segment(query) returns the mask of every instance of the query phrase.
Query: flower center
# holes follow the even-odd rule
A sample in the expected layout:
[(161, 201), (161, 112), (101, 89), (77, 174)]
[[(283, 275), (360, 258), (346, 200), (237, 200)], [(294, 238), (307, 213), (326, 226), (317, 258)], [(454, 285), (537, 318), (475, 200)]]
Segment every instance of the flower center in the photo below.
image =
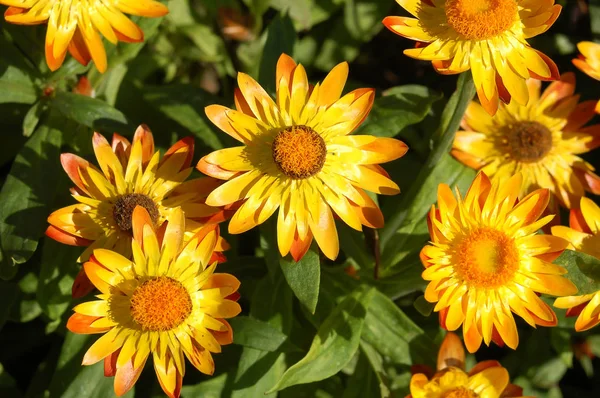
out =
[(141, 326), (144, 331), (162, 331), (171, 330), (181, 324), (188, 316), (192, 310), (192, 302), (189, 294), (185, 287), (179, 282), (169, 277), (161, 276), (147, 280), (135, 289), (130, 300), (130, 312), (133, 320)]
[(501, 231), (484, 227), (474, 231), (459, 241), (455, 250), (454, 266), (458, 276), (471, 286), (485, 288), (494, 288), (504, 285), (513, 277), (519, 266), (519, 255), (514, 240)]
[(514, 23), (518, 18), (518, 9), (516, 0), (446, 0), (445, 5), (445, 10), (448, 24), (460, 35), (466, 39), (473, 40), (484, 40), (498, 35), (511, 28)]
[(279, 169), (287, 176), (294, 179), (303, 179), (313, 176), (321, 170), (325, 162), (327, 148), (323, 139), (317, 132), (306, 126), (301, 125), (299, 126), (291, 126), (279, 132), (275, 138), (272, 145), (272, 152), (273, 158)]
[(441, 398), (477, 398), (479, 394), (477, 394), (471, 390), (464, 387), (457, 387), (457, 388), (447, 391), (442, 394)]
[(509, 131), (507, 135), (507, 141), (508, 149), (512, 158), (520, 162), (529, 163), (541, 160), (552, 149), (552, 132), (545, 126), (537, 122), (524, 121), (526, 122), (519, 122), (509, 127)]
[(121, 195), (115, 203), (113, 209), (113, 218), (119, 228), (125, 232), (130, 232), (132, 229), (132, 214), (136, 206), (142, 206), (147, 210), (154, 224), (156, 224), (158, 220), (159, 216), (158, 208), (154, 201), (145, 195), (136, 193)]

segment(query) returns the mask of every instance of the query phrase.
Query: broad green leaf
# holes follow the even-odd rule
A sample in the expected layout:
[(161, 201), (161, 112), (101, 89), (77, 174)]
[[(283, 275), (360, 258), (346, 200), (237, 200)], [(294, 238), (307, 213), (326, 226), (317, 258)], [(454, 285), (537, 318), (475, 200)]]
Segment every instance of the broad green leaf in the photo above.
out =
[(206, 398), (219, 398), (223, 397), (228, 375), (226, 374), (222, 374), (214, 377), (195, 385), (183, 385), (181, 392), (181, 396), (184, 398), (195, 398), (199, 397)]
[(424, 295), (420, 295), (415, 301), (414, 304), (413, 304), (416, 310), (424, 316), (430, 316), (435, 306), (435, 304), (429, 302), (425, 299)]
[(568, 272), (564, 276), (577, 286), (578, 290), (578, 295), (589, 294), (594, 293), (600, 290), (600, 260), (592, 256), (582, 252), (578, 252), (570, 250), (565, 250), (555, 261), (556, 264), (565, 267)]
[(309, 383), (325, 379), (334, 375), (343, 368), (350, 361), (357, 351), (366, 314), (375, 290), (371, 288), (366, 289), (362, 287), (356, 290), (340, 303), (325, 320), (319, 329), (306, 356), (287, 370), (279, 381), (269, 392), (278, 391), (297, 384)]
[(59, 158), (60, 146), (62, 142), (62, 135), (60, 131), (43, 123), (27, 142), (17, 156), (0, 192), (0, 241), (0, 278), (9, 279), (14, 276), (19, 265), (28, 260), (36, 249), (40, 238), (46, 226), (45, 220), (49, 213), (49, 205), (54, 197), (57, 182), (61, 172)]
[(411, 85), (395, 87), (385, 91), (382, 97), (376, 98), (372, 109), (364, 123), (358, 128), (354, 134), (365, 134), (383, 137), (394, 137), (403, 130), (407, 126), (421, 122), (429, 112), (433, 103), (441, 99), (443, 94), (434, 91), (425, 86)]
[[(50, 397), (73, 398), (114, 398), (113, 378), (104, 376), (102, 362), (89, 366), (82, 366), (81, 361), (86, 351), (98, 337), (98, 335), (80, 335), (72, 333), (67, 333), (58, 361), (56, 370), (49, 387)], [(124, 396), (130, 398), (134, 396), (134, 388)]]
[(360, 345), (362, 351), (369, 363), (376, 376), (379, 383), (379, 390), (381, 398), (386, 398), (391, 396), (390, 381), (386, 371), (385, 371), (382, 357), (371, 345), (367, 343), (363, 340), (361, 340)]
[(291, 23), (293, 21), (292, 27), (297, 27), (299, 31), (310, 28), (311, 26), (311, 10), (315, 5), (315, 0), (306, 0), (302, 1), (292, 0), (271, 0), (271, 6), (280, 11), (280, 15), (286, 15), (286, 18), (289, 18)]
[(591, 23), (591, 29), (593, 37), (596, 41), (600, 40), (600, 5), (595, 1), (589, 1), (589, 11)]
[(76, 274), (81, 266), (77, 264), (77, 259), (81, 252), (81, 248), (64, 245), (46, 237), (43, 243), (41, 259), (40, 282), (37, 288), (37, 298), (45, 315), (52, 320), (58, 320), (70, 306), (72, 301), (71, 295), (72, 285)]
[(393, 363), (410, 365), (418, 363), (425, 364), (435, 358), (435, 349), (420, 327), (415, 324), (394, 302), (380, 292), (376, 291), (373, 296), (365, 321), (365, 326), (362, 332), (362, 339), (368, 343), (377, 351), (390, 359)]
[(205, 146), (214, 149), (219, 149), (223, 147), (222, 140), (227, 134), (218, 134), (210, 127), (212, 124), (205, 115), (204, 110), (205, 107), (216, 102), (214, 96), (200, 89), (187, 85), (171, 85), (173, 86), (150, 87), (144, 87), (144, 100), (168, 117), (174, 120), (186, 128), (205, 144)]
[[(285, 371), (285, 354), (278, 352), (270, 352), (244, 346), (236, 373), (232, 398), (260, 397), (281, 378)], [(273, 278), (266, 276), (259, 282), (252, 298), (252, 304), (249, 316), (267, 323), (285, 335), (290, 332), (292, 325), (292, 294), (281, 272), (278, 272)]]
[(382, 249), (382, 263), (384, 269), (398, 262), (397, 254), (404, 249), (404, 241), (413, 234), (413, 230), (424, 222), (424, 218), (431, 207), (437, 201), (437, 186), (441, 181), (452, 185), (461, 182), (469, 181), (475, 174), (471, 169), (461, 165), (448, 154), (463, 115), (475, 92), (471, 73), (462, 73), (457, 84), (457, 89), (450, 99), (442, 115), (442, 121), (438, 129), (432, 138), (433, 144), (433, 149), (411, 188), (402, 195), (402, 199), (393, 206), (387, 214), (394, 214), (387, 221), (380, 234)]
[(45, 108), (45, 101), (38, 101), (31, 107), (25, 116), (23, 123), (23, 135), (26, 137), (30, 137), (38, 125), (41, 115)]
[(314, 313), (318, 302), (320, 278), (321, 272), (319, 255), (315, 250), (311, 248), (300, 261), (296, 262), (289, 256), (280, 260), (281, 269), (290, 287), (300, 302), (312, 313)]
[(223, 39), (213, 31), (212, 27), (208, 25), (196, 24), (185, 26), (179, 28), (196, 46), (199, 51), (199, 61), (215, 63), (223, 61), (226, 57), (227, 53)]
[(232, 327), (235, 331), (234, 338), (234, 344), (242, 345), (264, 351), (276, 351), (287, 338), (282, 332), (268, 323), (260, 321), (251, 317), (243, 316), (238, 316), (229, 321)]
[[(345, 390), (341, 398), (362, 398), (367, 397), (374, 398), (378, 396), (385, 396), (380, 393), (378, 380), (369, 362), (364, 353), (359, 353), (358, 359), (353, 374), (349, 376)], [(387, 398), (389, 395), (385, 395)]]
[(0, 362), (0, 396), (4, 397), (19, 398), (22, 396), (13, 377), (6, 371)]
[(258, 81), (268, 93), (274, 93), (276, 85), (276, 68), (277, 62), (282, 53), (293, 56), (294, 45), (296, 38), (296, 33), (290, 18), (286, 15), (282, 16), (279, 13), (271, 22), (267, 30), (267, 37), (260, 63)]
[(97, 131), (108, 132), (120, 132), (124, 134), (129, 134), (132, 129), (123, 113), (101, 100), (73, 93), (65, 92), (58, 92), (52, 100), (51, 105), (52, 109), (59, 111), (63, 116), (80, 124), (84, 125)]
[(567, 371), (567, 366), (561, 358), (557, 357), (544, 363), (535, 369), (535, 371), (530, 373), (530, 379), (533, 385), (543, 388), (549, 388), (558, 383)]
[(12, 43), (8, 41), (0, 34), (0, 46), (2, 53), (0, 57), (0, 103), (19, 103), (34, 104), (38, 98), (38, 93), (35, 83), (35, 75), (40, 74), (26, 62), (23, 55)]

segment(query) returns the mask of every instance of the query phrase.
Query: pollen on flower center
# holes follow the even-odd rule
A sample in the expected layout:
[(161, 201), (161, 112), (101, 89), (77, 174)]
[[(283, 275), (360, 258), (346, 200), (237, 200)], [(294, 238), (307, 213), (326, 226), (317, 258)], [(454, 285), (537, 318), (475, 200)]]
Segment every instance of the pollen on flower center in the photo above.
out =
[(164, 331), (173, 329), (182, 323), (192, 311), (192, 302), (189, 294), (185, 287), (179, 282), (169, 277), (162, 276), (147, 280), (136, 288), (130, 300), (130, 312), (134, 321), (141, 326), (143, 330), (150, 331)]
[(552, 149), (552, 132), (545, 126), (537, 122), (532, 122), (526, 121), (517, 123), (508, 127), (507, 142), (509, 153), (514, 160), (526, 163), (536, 162), (544, 158), (547, 153)]
[(300, 125), (289, 127), (279, 132), (275, 138), (272, 145), (272, 152), (273, 158), (279, 169), (286, 175), (294, 179), (303, 179), (313, 176), (321, 170), (325, 162), (327, 147), (322, 137), (316, 132), (309, 127)]
[(132, 214), (136, 206), (142, 206), (147, 210), (153, 222), (156, 224), (159, 218), (159, 213), (157, 205), (152, 199), (145, 195), (136, 193), (121, 195), (115, 203), (113, 209), (113, 218), (119, 228), (125, 232), (130, 232), (132, 229)]
[(465, 38), (471, 40), (484, 40), (498, 35), (510, 29), (518, 17), (518, 9), (516, 0), (446, 0), (445, 5), (445, 10), (448, 24), (460, 35)]
[(495, 288), (503, 285), (509, 281), (518, 269), (519, 263), (519, 255), (514, 240), (503, 232), (488, 227), (484, 227), (470, 232), (458, 242), (455, 249), (453, 263), (458, 276), (467, 284), (474, 287), (489, 288)]
[(468, 389), (464, 387), (460, 387), (447, 391), (442, 394), (441, 398), (476, 398), (480, 396), (474, 392), (470, 389)]

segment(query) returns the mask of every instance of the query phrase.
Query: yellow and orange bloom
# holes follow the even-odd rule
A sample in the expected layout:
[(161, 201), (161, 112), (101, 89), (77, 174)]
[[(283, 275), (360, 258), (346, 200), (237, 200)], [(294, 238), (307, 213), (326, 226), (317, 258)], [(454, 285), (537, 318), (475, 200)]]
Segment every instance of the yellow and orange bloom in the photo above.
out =
[(573, 64), (584, 73), (596, 80), (600, 80), (600, 44), (587, 41), (579, 42), (577, 46), (581, 54), (579, 57), (573, 60)]
[(431, 61), (436, 71), (442, 74), (455, 74), (471, 70), (479, 98), (484, 109), (491, 115), (495, 115), (500, 100), (508, 104), (512, 100), (522, 105), (528, 104), (529, 94), (525, 83), (528, 78), (544, 80), (556, 80), (560, 76), (555, 63), (547, 56), (529, 46), (526, 39), (539, 35), (551, 27), (560, 14), (561, 6), (554, 4), (554, 0), (395, 0), (415, 18), (391, 16), (383, 20), (384, 25), (396, 34), (417, 41), (417, 47), (403, 51), (408, 56), (417, 59)]
[(305, 69), (283, 53), (278, 62), (276, 76), (276, 102), (272, 99), (258, 83), (244, 73), (238, 73), (239, 88), (235, 93), (235, 110), (218, 105), (212, 105), (206, 108), (207, 117), (219, 128), (244, 145), (216, 151), (201, 159), (196, 167), (205, 174), (228, 181), (213, 191), (205, 202), (213, 206), (223, 206), (244, 201), (230, 221), (229, 232), (235, 234), (244, 232), (264, 222), (279, 208), (277, 230), (279, 251), (283, 257), (290, 252), (295, 260), (300, 259), (308, 249), (314, 237), (324, 254), (331, 259), (335, 259), (340, 249), (334, 219), (334, 213), (354, 229), (361, 230), (363, 225), (373, 228), (382, 228), (383, 216), (376, 203), (366, 194), (365, 189), (380, 194), (393, 195), (399, 193), (399, 189), (379, 164), (394, 160), (404, 155), (407, 150), (406, 145), (398, 140), (364, 135), (350, 135), (368, 115), (374, 101), (374, 89), (357, 89), (341, 97), (348, 73), (348, 66), (345, 62), (336, 66), (320, 85), (309, 85)]
[[(562, 238), (569, 242), (569, 249), (580, 251), (600, 259), (600, 207), (588, 198), (582, 198), (580, 208), (576, 210), (571, 210), (570, 219), (570, 228), (565, 226), (556, 226), (552, 227), (552, 234)], [(592, 328), (600, 323), (600, 291), (594, 293), (582, 295), (557, 298), (554, 303), (554, 307), (567, 309), (567, 316), (578, 316), (575, 325), (576, 331), (584, 331)]]
[(45, 44), (46, 61), (50, 70), (55, 71), (63, 64), (67, 49), (73, 57), (82, 64), (87, 65), (92, 59), (100, 72), (104, 72), (107, 68), (107, 57), (102, 39), (103, 35), (109, 42), (116, 44), (120, 41), (132, 43), (143, 42), (144, 38), (144, 32), (124, 14), (128, 14), (147, 17), (159, 17), (168, 14), (168, 8), (159, 2), (151, 0), (105, 0), (101, 1), (83, 0), (0, 0), (0, 4), (9, 6), (4, 15), (7, 22), (25, 25), (36, 25), (48, 22)]
[[(228, 217), (228, 211), (206, 205), (205, 200), (209, 193), (220, 185), (220, 181), (210, 178), (199, 178), (184, 182), (193, 170), (191, 166), (194, 147), (193, 139), (188, 137), (176, 142), (161, 159), (160, 153), (155, 151), (152, 133), (146, 126), (140, 126), (136, 132), (132, 143), (118, 134), (113, 135), (112, 145), (100, 134), (94, 132), (93, 147), (100, 169), (74, 154), (66, 153), (61, 155), (61, 164), (75, 186), (70, 190), (77, 203), (55, 211), (48, 218), (49, 225), (46, 235), (62, 243), (78, 246), (88, 246), (81, 256), (79, 261), (86, 261), (93, 249), (100, 248), (112, 250), (131, 258), (132, 223), (131, 216), (136, 204), (144, 207), (150, 215), (156, 227), (160, 228), (178, 206), (185, 211), (188, 238), (204, 225), (221, 222)], [(91, 286), (82, 271), (74, 284), (74, 295), (86, 294)], [(220, 242), (224, 249), (226, 243)]]
[(96, 249), (84, 267), (86, 274), (100, 292), (96, 300), (77, 305), (67, 324), (68, 330), (80, 334), (103, 334), (88, 350), (83, 359), (83, 365), (92, 365), (104, 359), (105, 376), (115, 376), (114, 385), (115, 392), (119, 397), (131, 389), (140, 375), (149, 356), (153, 357), (154, 368), (162, 389), (171, 398), (179, 397), (185, 372), (185, 357), (202, 373), (212, 375), (215, 369), (212, 353), (221, 353), (222, 346), (233, 342), (232, 328), (225, 319), (234, 317), (242, 311), (238, 303), (240, 282), (233, 275), (216, 273), (219, 228), (215, 225), (203, 227), (184, 245), (185, 218), (181, 209), (176, 209), (163, 232), (155, 231), (152, 217), (145, 208), (138, 206), (134, 209), (132, 218), (133, 238), (131, 242), (133, 261), (107, 249)]
[(436, 373), (430, 372), (413, 374), (410, 384), (410, 395), (406, 398), (475, 398), (479, 397), (498, 398), (521, 397), (523, 393), (522, 388), (510, 383), (509, 373), (499, 362), (492, 360), (478, 362), (469, 372), (465, 372), (465, 352), (461, 341), (455, 333), (448, 332), (439, 350)]
[(553, 326), (557, 324), (557, 318), (551, 307), (541, 300), (536, 293), (563, 296), (575, 294), (578, 289), (564, 276), (566, 269), (551, 263), (567, 248), (568, 242), (556, 236), (536, 234), (538, 230), (552, 220), (552, 215), (539, 218), (546, 208), (551, 194), (547, 189), (536, 190), (517, 202), (522, 183), (522, 177), (519, 173), (501, 184), (497, 179), (492, 184), (484, 172), (479, 172), (464, 198), (457, 192), (456, 198), (447, 184), (440, 184), (438, 190), (438, 207), (433, 206), (428, 218), (431, 243), (421, 250), (421, 259), (426, 269), (422, 274), (423, 279), (430, 281), (425, 291), (425, 300), (436, 304), (434, 311), (439, 312), (441, 326), (452, 332), (462, 326), (465, 343), (469, 352), (476, 352), (483, 340), (487, 346), (492, 340), (500, 345), (505, 344), (514, 349), (518, 346), (519, 338), (513, 313), (521, 317), (532, 326)]
[(469, 105), (462, 123), (463, 131), (457, 132), (453, 146), (452, 155), (467, 166), (483, 171), (491, 178), (505, 182), (516, 173), (523, 174), (523, 184), (519, 193), (519, 199), (539, 188), (548, 188), (553, 196), (550, 208), (557, 213), (559, 203), (568, 208), (578, 207), (580, 198), (588, 191), (600, 195), (600, 178), (594, 172), (593, 166), (578, 156), (600, 146), (600, 125), (585, 126), (594, 116), (595, 101), (578, 102), (580, 97), (575, 94), (575, 74), (567, 73), (561, 76), (561, 81), (554, 82), (541, 94), (540, 82), (532, 79), (527, 82), (530, 93), (530, 103), (525, 107), (513, 102), (508, 105), (501, 105), (495, 117), (490, 117), (477, 102), (473, 102)]

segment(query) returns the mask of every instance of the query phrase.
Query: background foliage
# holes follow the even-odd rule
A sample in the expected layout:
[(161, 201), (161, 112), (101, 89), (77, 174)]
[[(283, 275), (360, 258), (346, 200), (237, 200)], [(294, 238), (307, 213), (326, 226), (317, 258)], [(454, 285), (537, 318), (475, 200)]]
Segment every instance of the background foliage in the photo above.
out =
[[(112, 397), (112, 379), (103, 377), (102, 365), (81, 367), (81, 357), (94, 338), (66, 333), (65, 324), (72, 308), (71, 285), (79, 267), (76, 262), (80, 249), (62, 245), (42, 236), (49, 212), (69, 203), (68, 180), (59, 163), (59, 153), (70, 151), (92, 160), (91, 134), (94, 130), (108, 135), (115, 131), (130, 138), (139, 123), (149, 124), (162, 151), (179, 138), (190, 135), (196, 138), (195, 160), (212, 150), (232, 145), (232, 140), (212, 126), (202, 111), (207, 104), (231, 105), (236, 71), (248, 72), (272, 92), (276, 59), (284, 51), (306, 66), (313, 82), (339, 62), (350, 61), (350, 80), (347, 88), (376, 87), (379, 93), (373, 111), (357, 133), (400, 138), (411, 147), (406, 157), (385, 166), (404, 191), (397, 197), (379, 198), (386, 220), (385, 229), (360, 233), (338, 223), (342, 253), (334, 263), (310, 251), (298, 265), (278, 256), (273, 222), (239, 236), (226, 236), (232, 247), (221, 270), (235, 274), (241, 281), (243, 315), (232, 320), (236, 341), (216, 357), (216, 374), (209, 378), (189, 368), (182, 397), (263, 397), (268, 390), (270, 397), (399, 397), (407, 395), (411, 364), (433, 364), (443, 334), (422, 295), (424, 286), (418, 252), (428, 238), (424, 216), (434, 202), (438, 182), (467, 188), (475, 174), (448, 156), (449, 134), (456, 130), (463, 108), (472, 95), (466, 76), (458, 81), (435, 74), (428, 63), (408, 59), (401, 52), (413, 44), (382, 29), (381, 19), (387, 15), (406, 15), (392, 0), (168, 0), (170, 14), (162, 19), (135, 19), (145, 32), (146, 43), (113, 46), (106, 42), (110, 69), (103, 75), (70, 59), (56, 73), (49, 73), (43, 57), (45, 26), (23, 27), (0, 22), (0, 183), (0, 397)], [(575, 334), (572, 321), (559, 309), (559, 328), (520, 328), (521, 343), (517, 352), (496, 347), (482, 350), (468, 361), (499, 358), (526, 394), (543, 397), (596, 396), (600, 393), (600, 330)], [(570, 0), (561, 2), (564, 13), (549, 33), (535, 39), (533, 45), (552, 57), (563, 71), (571, 70), (578, 40), (600, 39), (600, 3)], [(149, 365), (129, 397), (163, 396)], [(584, 99), (597, 99), (598, 84), (578, 72), (578, 90)], [(87, 76), (95, 91), (95, 99), (71, 92), (80, 76)], [(571, 265), (595, 261), (569, 252), (563, 262)], [(598, 290), (593, 279), (581, 272), (579, 285)], [(598, 167), (597, 155), (586, 159)]]

